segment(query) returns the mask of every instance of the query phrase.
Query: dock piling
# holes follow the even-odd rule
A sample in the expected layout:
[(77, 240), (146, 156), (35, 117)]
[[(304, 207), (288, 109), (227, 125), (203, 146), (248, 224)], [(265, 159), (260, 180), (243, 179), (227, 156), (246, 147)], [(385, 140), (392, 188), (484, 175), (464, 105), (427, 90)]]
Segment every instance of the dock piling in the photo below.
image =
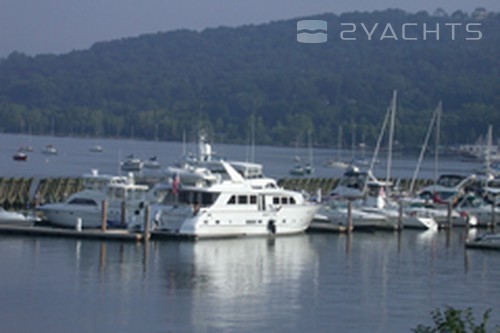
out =
[(82, 218), (80, 217), (79, 216), (76, 220), (76, 225), (75, 227), (76, 231), (81, 232), (82, 230)]
[(347, 233), (349, 233), (351, 232), (353, 228), (352, 221), (352, 200), (349, 199), (347, 209), (348, 207), (347, 214), (347, 225), (348, 223)]
[(143, 239), (146, 243), (150, 238), (150, 206), (148, 203), (144, 208), (144, 222)]
[(103, 200), (102, 203), (102, 211), (101, 218), (102, 216), (101, 223), (101, 230), (102, 232), (106, 232), (107, 228), (107, 207), (108, 205), (106, 200)]

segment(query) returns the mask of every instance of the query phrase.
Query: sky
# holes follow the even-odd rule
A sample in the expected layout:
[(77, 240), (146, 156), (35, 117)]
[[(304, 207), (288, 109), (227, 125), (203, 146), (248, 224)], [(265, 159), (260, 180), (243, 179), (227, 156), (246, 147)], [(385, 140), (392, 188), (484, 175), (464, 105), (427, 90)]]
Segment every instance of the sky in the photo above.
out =
[(411, 12), (426, 10), (432, 13), (437, 8), (442, 8), (449, 14), (459, 9), (471, 13), (476, 7), (483, 7), (491, 11), (500, 12), (500, 0), (494, 0), (307, 0), (147, 0), (143, 1), (133, 0), (0, 0), (0, 57), (5, 57), (16, 50), (29, 55), (44, 54), (61, 54), (76, 50), (86, 49), (96, 42), (106, 41), (152, 33), (182, 29), (201, 30), (208, 27), (229, 26), (264, 23), (275, 20), (290, 19), (328, 12), (339, 14), (356, 10), (361, 11), (383, 10), (389, 8), (398, 8)]

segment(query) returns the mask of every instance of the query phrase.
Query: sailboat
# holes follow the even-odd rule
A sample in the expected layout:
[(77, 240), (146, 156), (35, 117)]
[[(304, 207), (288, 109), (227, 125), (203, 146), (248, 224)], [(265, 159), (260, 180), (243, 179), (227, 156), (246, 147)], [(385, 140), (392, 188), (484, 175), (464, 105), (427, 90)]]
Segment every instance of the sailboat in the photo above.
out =
[(313, 175), (315, 171), (313, 159), (313, 153), (311, 135), (311, 131), (309, 131), (308, 134), (308, 147), (309, 161), (303, 165), (302, 165), (300, 157), (297, 155), (294, 157), (295, 165), (290, 169), (289, 174), (295, 176), (302, 176)]
[(336, 159), (331, 159), (325, 162), (325, 167), (343, 169), (345, 169), (350, 165), (341, 159), (342, 139), (342, 126), (339, 126), (338, 132), (337, 149), (337, 155)]

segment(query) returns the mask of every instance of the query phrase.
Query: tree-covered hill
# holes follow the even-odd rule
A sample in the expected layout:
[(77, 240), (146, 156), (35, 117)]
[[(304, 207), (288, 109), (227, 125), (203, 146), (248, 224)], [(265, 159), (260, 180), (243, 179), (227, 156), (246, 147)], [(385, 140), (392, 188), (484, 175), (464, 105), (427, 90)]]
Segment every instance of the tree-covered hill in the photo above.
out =
[(156, 138), (163, 140), (181, 140), (183, 132), (194, 133), (202, 126), (216, 136), (219, 142), (247, 142), (254, 122), (256, 142), (263, 144), (305, 144), (305, 134), (312, 129), (315, 144), (332, 145), (336, 142), (339, 125), (343, 126), (344, 142), (350, 142), (353, 129), (358, 139), (374, 144), (394, 88), (399, 93), (396, 137), (406, 146), (420, 146), (432, 112), (439, 100), (443, 101), (443, 143), (469, 142), (485, 132), (489, 123), (500, 129), (500, 14), (477, 10), (470, 15), (459, 11), (449, 15), (438, 10), (433, 16), (425, 12), (412, 14), (397, 10), (357, 12), (339, 15), (325, 14), (306, 19), (320, 19), (328, 21), (328, 42), (320, 44), (297, 43), (297, 19), (241, 27), (207, 29), (201, 32), (182, 30), (98, 43), (87, 50), (60, 55), (40, 55), (32, 57), (17, 52), (0, 61), (0, 131), (11, 132), (54, 133), (58, 135), (78, 135)]

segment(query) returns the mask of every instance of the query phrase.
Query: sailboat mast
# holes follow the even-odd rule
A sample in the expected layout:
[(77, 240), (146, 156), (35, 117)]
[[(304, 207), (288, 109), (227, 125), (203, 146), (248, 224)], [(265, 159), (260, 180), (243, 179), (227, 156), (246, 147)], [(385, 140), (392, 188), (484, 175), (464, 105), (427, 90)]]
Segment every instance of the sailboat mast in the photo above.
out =
[(385, 116), (381, 131), (377, 140), (376, 146), (373, 154), (369, 169), (369, 172), (372, 172), (376, 161), (377, 161), (379, 149), (380, 149), (381, 142), (384, 135), (391, 112), (392, 111), (389, 107)]
[(417, 165), (415, 169), (414, 174), (412, 178), (409, 190), (409, 193), (413, 193), (416, 181), (416, 179), (419, 173), (420, 167), (424, 157), (425, 152), (427, 148), (430, 137), (437, 117), (438, 109), (436, 108), (431, 119), (431, 121), (428, 128), (424, 142), (424, 144), (420, 152), (419, 158), (417, 162)]
[(434, 184), (438, 183), (437, 182), (439, 170), (439, 157), (440, 135), (441, 125), (442, 105), (442, 101), (439, 101), (437, 112), (436, 132), (435, 145), (435, 151), (434, 172)]
[(485, 165), (486, 177), (486, 178), (490, 176), (491, 172), (491, 160), (492, 140), (492, 125), (488, 125), (487, 139), (487, 143), (484, 160)]
[(394, 135), (395, 118), (396, 108), (397, 91), (395, 89), (393, 92), (393, 96), (391, 104), (391, 112), (390, 123), (389, 134), (388, 153), (387, 160), (386, 181), (390, 181), (391, 176), (392, 160), (392, 151)]

